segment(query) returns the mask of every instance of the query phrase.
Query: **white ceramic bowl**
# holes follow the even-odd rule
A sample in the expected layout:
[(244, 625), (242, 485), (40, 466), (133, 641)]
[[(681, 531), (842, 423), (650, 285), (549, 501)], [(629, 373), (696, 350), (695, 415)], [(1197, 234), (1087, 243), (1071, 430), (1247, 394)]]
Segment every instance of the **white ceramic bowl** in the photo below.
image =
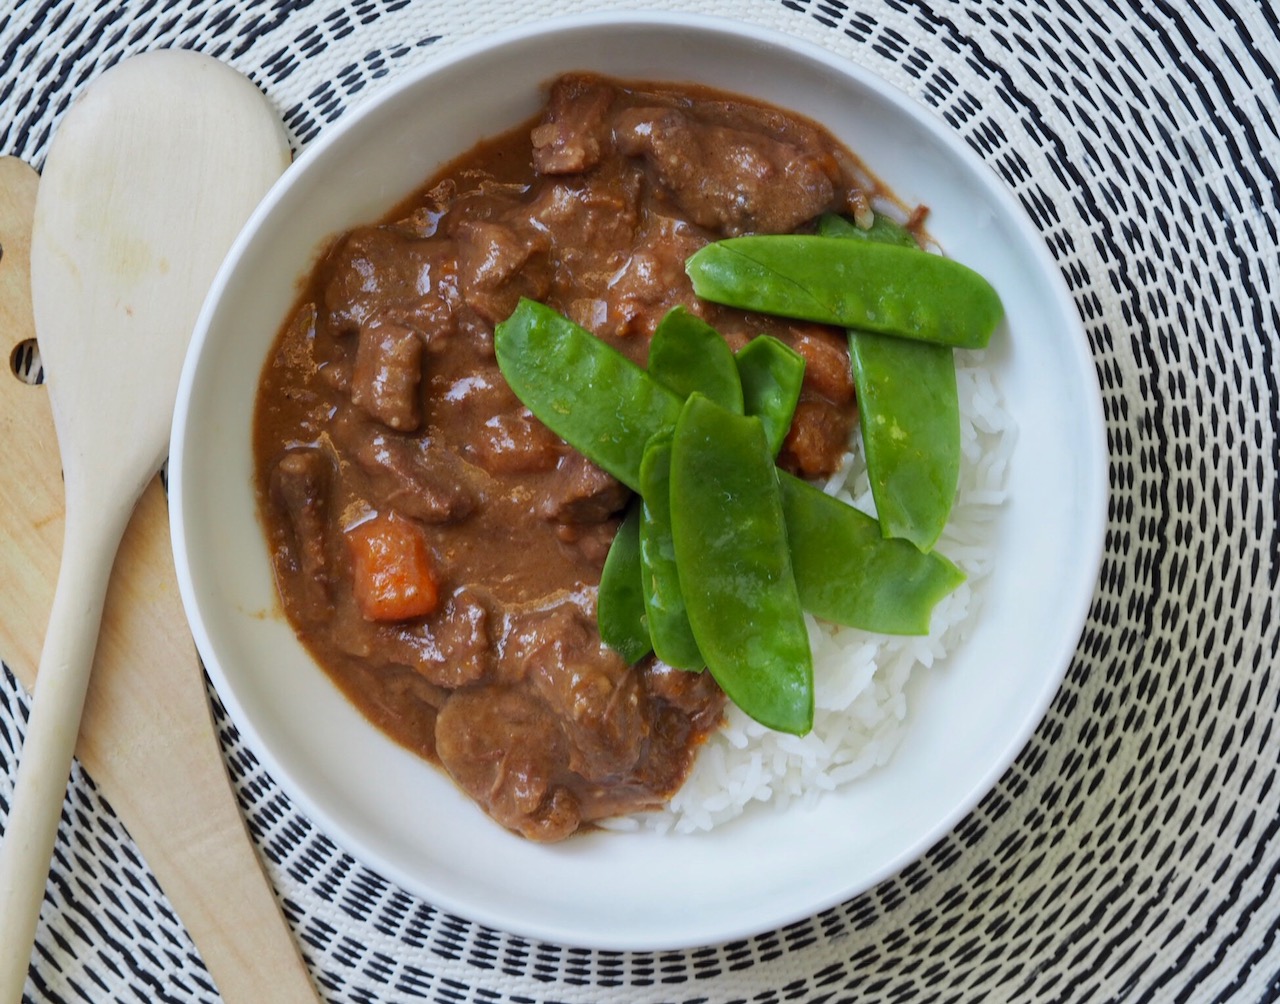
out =
[[(653, 950), (719, 942), (775, 928), (850, 898), (913, 861), (969, 811), (1011, 763), (1046, 710), (1074, 651), (1095, 585), (1105, 517), (1106, 455), (1097, 378), (1074, 307), (1042, 241), (1009, 194), (938, 118), (878, 79), (828, 52), (741, 25), (672, 15), (611, 15), (568, 19), (503, 35), (460, 49), (389, 85), (312, 144), (269, 194), (236, 243), (210, 294), (185, 367), (172, 441), (170, 480), (173, 535), (181, 587), (199, 651), (230, 715), (265, 766), (324, 832), (373, 869), (449, 912), (533, 938), (596, 948)], [(909, 730), (890, 765), (809, 810), (757, 811), (704, 837), (590, 832), (553, 847), (528, 843), (491, 823), (440, 772), (387, 740), (349, 705), (301, 647), (280, 613), (251, 486), (250, 424), (256, 387), (265, 355), (318, 249), (333, 233), (380, 217), (446, 160), (532, 115), (551, 76), (587, 68), (622, 77), (704, 82), (797, 110), (828, 126), (906, 200), (931, 206), (930, 228), (949, 254), (980, 269), (998, 287), (1008, 314), (989, 356), (1020, 432), (999, 531), (997, 569), (985, 583), (981, 617), (964, 646), (911, 684)]]

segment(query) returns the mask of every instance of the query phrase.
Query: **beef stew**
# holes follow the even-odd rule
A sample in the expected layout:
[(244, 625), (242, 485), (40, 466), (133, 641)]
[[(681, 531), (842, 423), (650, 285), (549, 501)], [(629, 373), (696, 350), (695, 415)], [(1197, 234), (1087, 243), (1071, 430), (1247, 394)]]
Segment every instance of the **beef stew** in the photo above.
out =
[(384, 221), (339, 235), (317, 263), (263, 373), (254, 418), (257, 493), (283, 608), (302, 641), (350, 700), (393, 739), (438, 765), (497, 822), (535, 841), (557, 841), (596, 821), (661, 805), (682, 784), (702, 740), (720, 721), (725, 699), (709, 675), (672, 669), (649, 657), (632, 666), (601, 642), (595, 623), (595, 586), (631, 492), (540, 425), (507, 387), (493, 358), (492, 329), (526, 296), (549, 303), (643, 365), (650, 335), (665, 312), (680, 303), (713, 323), (735, 349), (763, 332), (782, 338), (807, 360), (804, 392), (778, 463), (801, 477), (825, 477), (840, 463), (857, 417), (844, 335), (819, 325), (791, 323), (697, 301), (683, 270), (687, 255), (720, 236), (803, 231), (823, 212), (861, 213), (880, 192), (854, 156), (817, 125), (780, 110), (698, 87), (627, 83), (575, 73), (555, 80), (537, 119), (484, 143), (448, 164)]

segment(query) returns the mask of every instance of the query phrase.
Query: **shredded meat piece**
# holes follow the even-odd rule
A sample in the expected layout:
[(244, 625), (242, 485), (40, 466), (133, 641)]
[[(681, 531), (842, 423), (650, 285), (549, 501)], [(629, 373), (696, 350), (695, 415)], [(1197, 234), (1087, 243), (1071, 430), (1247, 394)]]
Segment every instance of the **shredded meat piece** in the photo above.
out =
[(310, 596), (309, 609), (327, 606), (330, 569), (326, 541), (329, 525), (329, 501), (332, 466), (327, 457), (318, 448), (295, 448), (286, 452), (273, 467), (270, 480), (270, 496), (274, 505), (285, 514), (289, 532), (284, 543), (276, 549), (276, 560), (287, 563)]
[(435, 745), (442, 764), (457, 784), (501, 824), (535, 841), (548, 842), (562, 839), (576, 830), (581, 820), (575, 798), (555, 779), (568, 765), (567, 743), (557, 724), (533, 694), (510, 686), (458, 690), (447, 699), (436, 720)]
[(472, 590), (463, 588), (450, 597), (433, 633), (436, 646), (435, 657), (422, 659), (416, 666), (419, 672), (432, 683), (444, 688), (453, 689), (475, 683), (490, 676), (494, 661), (490, 631), (490, 613), (484, 601)]
[(640, 668), (647, 692), (709, 726), (721, 713), (725, 698), (719, 686), (709, 672), (703, 671), (695, 672), (674, 668), (655, 658), (643, 662)]
[(829, 477), (836, 472), (847, 449), (854, 418), (847, 409), (841, 409), (822, 397), (802, 397), (797, 405), (793, 420), (778, 459), (779, 466), (801, 477), (814, 479)]
[(629, 256), (608, 286), (608, 319), (612, 333), (624, 336), (638, 335), (651, 336), (663, 316), (673, 305), (695, 303), (691, 281), (685, 271), (684, 261), (706, 243), (706, 238), (680, 219), (651, 212), (645, 227)]
[(435, 524), (452, 522), (462, 519), (474, 510), (478, 500), (464, 462), (453, 453), (429, 440), (399, 436), (376, 425), (351, 420), (349, 416), (334, 423), (333, 432), (335, 441), (340, 442), (369, 478), (371, 490), (386, 506), (416, 519)]
[(595, 167), (608, 144), (608, 125), (605, 116), (613, 100), (614, 90), (589, 77), (570, 75), (558, 79), (551, 89), (543, 121), (532, 130), (533, 162), (538, 172), (545, 175), (555, 175), (581, 173)]
[(513, 654), (520, 674), (556, 714), (570, 742), (570, 768), (595, 783), (606, 783), (625, 775), (639, 760), (650, 732), (647, 699), (635, 672), (629, 669), (620, 656), (602, 643), (594, 627), (582, 610), (572, 603), (565, 603), (528, 622), (514, 640)]
[(697, 224), (731, 236), (746, 233), (788, 233), (835, 205), (836, 194), (832, 164), (806, 153), (789, 143), (749, 130), (693, 123), (684, 111), (668, 108), (634, 108), (618, 116), (614, 139), (623, 154), (645, 157), (677, 205)]
[(423, 415), (419, 391), (422, 375), (423, 340), (415, 331), (397, 324), (376, 324), (364, 327), (359, 332), (352, 381), (352, 400), (373, 417), (396, 431), (411, 432), (418, 428)]
[(804, 383), (810, 390), (836, 405), (845, 406), (854, 402), (854, 389), (847, 338), (844, 333), (823, 325), (796, 325), (791, 328), (791, 344), (806, 361)]
[(462, 296), (468, 306), (489, 324), (495, 324), (509, 315), (521, 297), (540, 299), (546, 295), (550, 278), (546, 242), (535, 233), (519, 232), (515, 226), (493, 221), (470, 221), (456, 228), (456, 236), (460, 262), (459, 283)]
[(562, 456), (557, 467), (558, 478), (545, 498), (539, 510), (545, 518), (564, 524), (599, 523), (610, 518), (624, 507), (631, 494), (629, 489), (578, 452), (570, 450)]

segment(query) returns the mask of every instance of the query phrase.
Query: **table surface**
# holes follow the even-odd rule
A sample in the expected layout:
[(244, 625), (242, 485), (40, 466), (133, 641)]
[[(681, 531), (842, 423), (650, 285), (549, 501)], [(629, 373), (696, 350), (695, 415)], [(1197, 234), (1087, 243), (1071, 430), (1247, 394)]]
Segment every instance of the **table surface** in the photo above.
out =
[[(935, 110), (1009, 183), (1040, 229), (1076, 300), (1095, 359), (1108, 425), (1112, 495), (1103, 569), (1077, 654), (1044, 721), (1013, 766), (968, 817), (917, 862), (865, 894), (787, 932), (691, 952), (605, 953), (530, 943), (444, 914), (359, 865), (315, 827), (263, 769), (215, 701), (226, 757), (256, 842), (321, 993), (330, 1001), (569, 1002), (892, 1001), (1256, 1001), (1280, 997), (1280, 744), (1271, 719), (1279, 705), (1280, 393), (1275, 353), (1280, 287), (1280, 28), (1272, 1), (983, 0), (710, 0), (624, 5), (730, 15), (804, 38), (868, 67)], [(297, 150), (386, 80), (494, 27), (617, 3), (378, 0), (125, 0), (117, 4), (11, 0), (0, 13), (0, 151), (40, 166), (52, 128), (86, 81), (125, 55), (170, 45), (207, 51), (248, 74), (273, 101)], [(90, 777), (75, 769), (54, 878), (42, 916), (28, 994), (32, 1001), (218, 1001), (198, 954)], [(28, 700), (7, 666), (0, 674), (0, 828), (7, 808)]]

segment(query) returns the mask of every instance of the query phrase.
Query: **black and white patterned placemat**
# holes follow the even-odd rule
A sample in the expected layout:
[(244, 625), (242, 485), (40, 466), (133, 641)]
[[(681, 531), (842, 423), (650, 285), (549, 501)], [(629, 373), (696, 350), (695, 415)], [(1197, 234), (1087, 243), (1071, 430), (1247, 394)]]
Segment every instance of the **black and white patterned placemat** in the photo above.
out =
[[(936, 110), (1006, 181), (1039, 227), (1072, 291), (1094, 353), (1107, 416), (1112, 491), (1106, 556), (1087, 626), (1065, 684), (1027, 749), (977, 809), (919, 861), (863, 896), (782, 932), (690, 952), (614, 954), (535, 944), (443, 914), (358, 865), (291, 805), (218, 708), (226, 755), (254, 835), (321, 992), (332, 1002), (753, 1002), (1249, 1002), (1280, 998), (1280, 583), (1280, 334), (1280, 29), (1272, 0), (866, 0), (726, 0), (627, 4), (734, 16), (806, 38), (867, 66)], [(12, 0), (0, 9), (0, 150), (38, 166), (58, 118), (89, 79), (125, 54), (168, 45), (205, 50), (248, 74), (272, 99), (299, 148), (391, 76), (496, 26), (617, 4), (530, 0), (518, 4), (461, 0)], [(31, 1001), (218, 1001), (197, 953), (91, 778), (75, 771), (28, 988)], [(0, 826), (6, 812), (29, 702), (7, 667), (0, 675)]]

